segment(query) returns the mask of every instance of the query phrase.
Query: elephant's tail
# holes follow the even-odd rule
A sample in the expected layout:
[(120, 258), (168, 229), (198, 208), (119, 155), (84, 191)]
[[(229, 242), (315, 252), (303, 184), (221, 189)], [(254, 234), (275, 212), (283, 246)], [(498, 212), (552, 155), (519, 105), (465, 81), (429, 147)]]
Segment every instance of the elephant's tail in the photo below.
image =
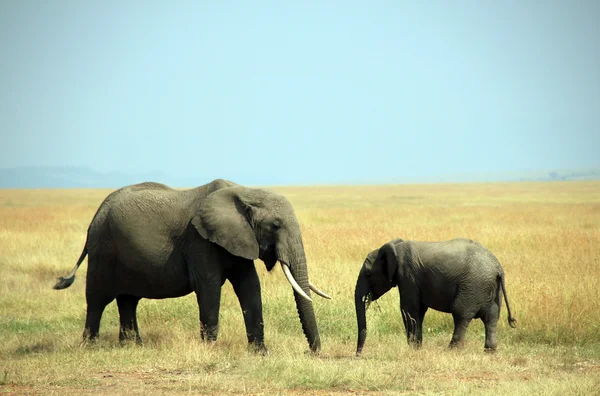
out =
[(65, 277), (59, 277), (57, 282), (53, 288), (59, 290), (67, 288), (73, 284), (75, 279), (75, 274), (81, 264), (87, 255), (88, 254), (87, 247), (88, 246), (84, 246), (83, 250), (75, 266), (69, 275)]
[(505, 285), (505, 278), (503, 273), (502, 272), (499, 276), (501, 284), (502, 290), (508, 313), (508, 323), (510, 327), (515, 328), (516, 328), (516, 320), (512, 315), (507, 295)]

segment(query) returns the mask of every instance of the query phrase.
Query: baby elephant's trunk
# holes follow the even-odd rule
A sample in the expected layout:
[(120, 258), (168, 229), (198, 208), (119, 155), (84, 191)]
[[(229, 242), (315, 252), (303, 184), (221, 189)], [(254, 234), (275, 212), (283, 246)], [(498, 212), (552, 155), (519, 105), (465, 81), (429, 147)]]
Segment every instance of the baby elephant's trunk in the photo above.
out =
[(358, 329), (358, 337), (356, 355), (359, 356), (363, 349), (367, 334), (366, 321), (366, 317), (367, 297), (369, 293), (369, 285), (366, 277), (364, 268), (362, 268), (357, 281), (355, 292), (355, 305)]

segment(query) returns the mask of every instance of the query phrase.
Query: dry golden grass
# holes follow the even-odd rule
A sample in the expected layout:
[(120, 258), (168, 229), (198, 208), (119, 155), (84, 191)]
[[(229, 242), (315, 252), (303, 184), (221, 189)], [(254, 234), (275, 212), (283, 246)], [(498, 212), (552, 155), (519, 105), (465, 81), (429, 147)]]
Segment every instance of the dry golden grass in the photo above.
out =
[[(266, 340), (272, 354), (263, 358), (247, 351), (241, 311), (229, 283), (224, 286), (219, 341), (211, 347), (200, 343), (197, 306), (193, 295), (171, 300), (142, 300), (138, 312), (144, 346), (118, 346), (118, 319), (114, 303), (108, 306), (102, 321), (100, 341), (94, 346), (79, 347), (85, 312), (85, 262), (73, 287), (63, 291), (51, 290), (57, 276), (68, 274), (80, 254), (90, 219), (109, 190), (0, 190), (0, 392), (40, 394), (56, 393), (77, 394), (251, 393), (255, 394), (420, 393), (469, 394), (600, 394), (600, 182), (536, 183), (273, 188), (291, 199), (302, 226), (311, 279), (335, 298), (331, 301), (316, 298), (315, 305), (324, 350), (318, 358), (304, 353), (308, 349), (296, 315), (291, 289), (278, 268), (267, 274), (261, 261), (256, 262), (262, 282)], [(418, 240), (441, 240), (464, 236), (480, 241), (498, 257), (506, 272), (507, 290), (519, 328), (509, 329), (504, 308), (499, 327), (499, 351), (493, 355), (483, 354), (483, 325), (477, 320), (470, 325), (465, 349), (453, 352), (446, 348), (452, 334), (451, 316), (435, 312), (427, 313), (423, 349), (414, 352), (406, 345), (397, 292), (392, 290), (368, 311), (369, 335), (362, 358), (353, 358), (356, 339), (353, 291), (360, 265), (368, 252), (395, 237)]]

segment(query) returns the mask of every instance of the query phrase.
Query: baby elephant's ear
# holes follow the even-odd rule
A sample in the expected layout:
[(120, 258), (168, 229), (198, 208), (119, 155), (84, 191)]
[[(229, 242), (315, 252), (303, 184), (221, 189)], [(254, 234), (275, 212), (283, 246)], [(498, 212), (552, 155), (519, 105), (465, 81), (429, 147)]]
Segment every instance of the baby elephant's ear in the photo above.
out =
[(365, 269), (369, 274), (372, 270), (373, 266), (378, 256), (380, 250), (376, 249), (369, 253), (365, 259), (364, 264)]
[(398, 259), (394, 241), (391, 241), (382, 246), (379, 250), (378, 258), (377, 259), (381, 261), (383, 268), (384, 273), (391, 288), (394, 284), (394, 279), (395, 275), (398, 270)]

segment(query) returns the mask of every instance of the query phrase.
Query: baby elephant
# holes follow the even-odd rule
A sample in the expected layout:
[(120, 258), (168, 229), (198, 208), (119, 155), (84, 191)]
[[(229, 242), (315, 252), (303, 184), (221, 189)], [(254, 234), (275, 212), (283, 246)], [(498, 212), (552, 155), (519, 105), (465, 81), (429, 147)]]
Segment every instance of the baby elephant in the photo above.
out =
[(406, 241), (396, 239), (369, 253), (359, 273), (355, 291), (355, 301), (358, 329), (357, 356), (362, 352), (366, 337), (366, 310), (370, 302), (376, 300), (394, 286), (398, 286), (400, 295), (400, 306), (409, 344), (418, 347), (422, 342), (422, 325), (426, 310), (430, 308), (443, 312), (452, 313), (455, 327), (450, 347), (461, 346), (470, 321), (475, 318), (480, 318), (485, 326), (485, 351), (493, 351), (497, 348), (496, 329), (501, 307), (501, 298), (504, 293), (508, 314), (508, 322), (511, 327), (516, 327), (516, 321), (512, 316), (505, 288), (504, 273), (500, 263), (494, 255), (479, 243), (468, 239), (457, 239), (441, 242), (428, 242)]

